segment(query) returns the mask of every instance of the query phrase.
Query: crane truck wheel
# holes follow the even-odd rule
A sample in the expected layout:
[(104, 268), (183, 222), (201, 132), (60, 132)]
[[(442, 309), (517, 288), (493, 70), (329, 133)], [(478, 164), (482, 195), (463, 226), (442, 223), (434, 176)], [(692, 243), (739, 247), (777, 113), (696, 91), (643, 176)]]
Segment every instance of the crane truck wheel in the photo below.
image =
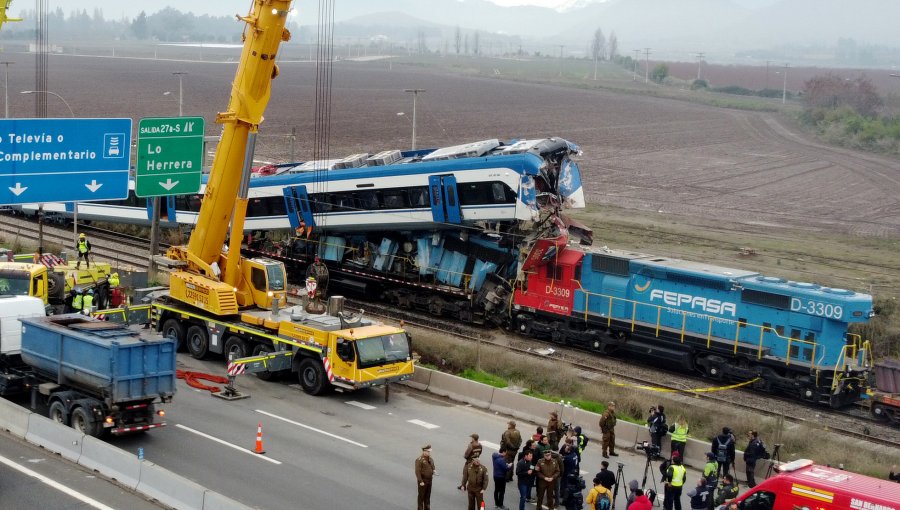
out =
[(64, 425), (68, 425), (68, 417), (65, 406), (62, 402), (58, 401), (54, 401), (49, 407), (48, 416), (51, 420)]
[(299, 382), (304, 391), (311, 395), (320, 395), (324, 393), (330, 385), (326, 379), (324, 367), (321, 361), (310, 358), (305, 358), (300, 363), (298, 369), (298, 374)]
[(209, 340), (208, 333), (205, 327), (200, 325), (191, 325), (186, 332), (185, 341), (188, 350), (192, 357), (199, 360), (205, 358), (209, 351)]
[(161, 332), (164, 337), (176, 339), (176, 351), (180, 351), (184, 349), (185, 332), (184, 327), (178, 319), (171, 318), (164, 321)]
[(82, 407), (78, 407), (72, 412), (71, 425), (75, 430), (87, 435), (96, 437), (99, 434), (97, 424), (96, 422), (92, 420), (88, 412)]
[[(270, 381), (275, 380), (278, 376), (278, 372), (265, 371), (255, 372), (258, 379), (265, 381)], [(258, 342), (252, 349), (252, 356), (258, 356), (262, 355), (271, 351), (271, 349), (265, 345)]]
[(235, 359), (247, 357), (249, 353), (249, 348), (247, 342), (242, 338), (231, 334), (225, 341), (224, 346), (224, 352), (227, 360), (230, 360), (232, 354)]

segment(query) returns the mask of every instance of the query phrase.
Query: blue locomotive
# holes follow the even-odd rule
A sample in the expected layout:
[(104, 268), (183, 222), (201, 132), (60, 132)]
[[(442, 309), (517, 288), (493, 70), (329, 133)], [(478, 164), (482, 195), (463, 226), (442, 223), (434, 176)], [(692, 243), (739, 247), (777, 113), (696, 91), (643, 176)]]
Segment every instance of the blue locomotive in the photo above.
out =
[(733, 382), (755, 380), (752, 386), (761, 390), (788, 394), (812, 402), (839, 407), (859, 400), (869, 369), (869, 347), (859, 336), (847, 333), (850, 323), (867, 321), (873, 314), (872, 296), (851, 291), (789, 281), (742, 270), (618, 250), (567, 248), (528, 274), (514, 292), (512, 324), (521, 332), (563, 343), (649, 360), (674, 368), (696, 371), (716, 380)]

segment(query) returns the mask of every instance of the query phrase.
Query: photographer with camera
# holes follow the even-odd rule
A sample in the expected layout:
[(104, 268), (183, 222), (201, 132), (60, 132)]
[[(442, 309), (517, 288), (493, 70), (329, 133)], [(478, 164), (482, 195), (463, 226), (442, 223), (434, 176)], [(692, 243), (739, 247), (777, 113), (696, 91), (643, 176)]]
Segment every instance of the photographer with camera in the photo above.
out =
[(583, 508), (584, 498), (582, 492), (585, 487), (585, 480), (577, 472), (566, 474), (563, 484), (563, 490), (564, 494), (562, 502), (566, 510), (580, 510)]
[[(661, 450), (661, 445), (662, 439), (666, 434), (668, 430), (668, 426), (666, 416), (664, 410), (664, 406), (658, 404), (658, 406), (650, 408), (649, 412), (650, 414), (647, 421), (652, 444)], [(655, 460), (661, 460), (662, 456), (658, 456)]]

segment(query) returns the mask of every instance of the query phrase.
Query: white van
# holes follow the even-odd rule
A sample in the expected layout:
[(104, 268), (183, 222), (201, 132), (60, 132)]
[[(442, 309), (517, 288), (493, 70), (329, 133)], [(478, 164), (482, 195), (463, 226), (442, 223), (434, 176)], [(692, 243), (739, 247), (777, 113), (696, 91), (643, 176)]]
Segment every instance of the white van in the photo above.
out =
[(42, 300), (36, 297), (15, 295), (0, 295), (0, 354), (7, 356), (20, 354), (21, 348), (21, 332), (22, 328), (19, 318), (46, 316), (45, 306)]

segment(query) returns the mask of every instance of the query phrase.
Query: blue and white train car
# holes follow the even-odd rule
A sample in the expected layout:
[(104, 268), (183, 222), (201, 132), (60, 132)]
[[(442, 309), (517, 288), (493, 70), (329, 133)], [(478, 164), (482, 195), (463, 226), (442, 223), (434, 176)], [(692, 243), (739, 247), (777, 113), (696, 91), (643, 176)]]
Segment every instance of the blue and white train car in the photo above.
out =
[[(580, 171), (572, 157), (580, 153), (576, 145), (558, 138), (502, 142), (494, 139), (443, 148), (412, 151), (384, 151), (374, 154), (358, 154), (338, 159), (278, 165), (276, 174), (251, 179), (245, 231), (262, 231), (303, 227), (336, 232), (395, 230), (482, 228), (499, 225), (526, 227), (539, 219), (542, 208), (583, 208), (585, 204)], [(152, 214), (152, 201), (134, 196), (132, 183), (128, 200), (78, 203), (78, 220), (148, 224)], [(193, 225), (196, 221), (203, 191), (198, 194), (162, 198), (162, 223)], [(75, 204), (44, 204), (45, 212), (71, 217)], [(21, 209), (30, 215), (36, 211), (37, 204), (25, 204)]]
[(699, 371), (708, 377), (725, 381), (752, 381), (755, 388), (791, 394), (806, 400), (838, 406), (858, 400), (868, 374), (869, 348), (858, 336), (848, 333), (849, 324), (868, 321), (874, 314), (871, 295), (760, 275), (755, 272), (617, 250), (566, 250), (553, 261), (528, 276), (525, 285), (518, 287), (513, 298), (514, 323), (522, 331), (611, 353), (621, 352), (676, 368)]

